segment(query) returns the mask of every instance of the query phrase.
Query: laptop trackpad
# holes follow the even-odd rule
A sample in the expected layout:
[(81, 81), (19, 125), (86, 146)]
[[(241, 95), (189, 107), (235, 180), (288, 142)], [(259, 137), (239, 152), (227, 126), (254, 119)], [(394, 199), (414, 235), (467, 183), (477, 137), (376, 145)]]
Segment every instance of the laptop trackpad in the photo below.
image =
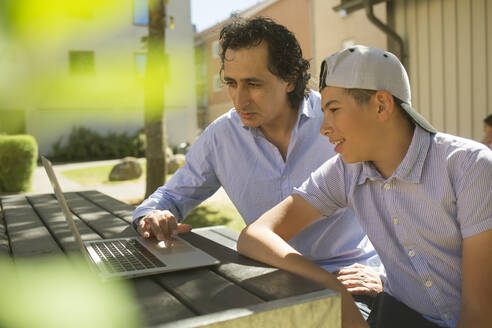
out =
[(155, 252), (162, 255), (169, 254), (177, 255), (183, 253), (188, 253), (196, 251), (196, 248), (192, 246), (187, 242), (176, 236), (175, 238), (173, 246), (169, 247), (164, 247), (164, 242), (157, 242), (153, 240), (144, 240), (140, 239), (147, 247), (151, 249)]

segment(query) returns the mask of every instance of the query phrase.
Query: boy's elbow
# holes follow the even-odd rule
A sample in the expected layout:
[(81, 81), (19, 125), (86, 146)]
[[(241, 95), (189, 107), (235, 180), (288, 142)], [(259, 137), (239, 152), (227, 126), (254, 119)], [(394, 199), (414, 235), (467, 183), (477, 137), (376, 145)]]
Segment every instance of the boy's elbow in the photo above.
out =
[(241, 232), (238, 239), (237, 244), (237, 250), (240, 254), (245, 255), (247, 255), (249, 247), (250, 241), (250, 234), (249, 230), (250, 226), (248, 224)]
[(254, 253), (258, 251), (258, 246), (262, 244), (260, 241), (262, 238), (262, 231), (263, 231), (262, 227), (255, 223), (252, 223), (244, 228), (241, 232), (237, 244), (237, 251), (241, 254), (255, 259)]

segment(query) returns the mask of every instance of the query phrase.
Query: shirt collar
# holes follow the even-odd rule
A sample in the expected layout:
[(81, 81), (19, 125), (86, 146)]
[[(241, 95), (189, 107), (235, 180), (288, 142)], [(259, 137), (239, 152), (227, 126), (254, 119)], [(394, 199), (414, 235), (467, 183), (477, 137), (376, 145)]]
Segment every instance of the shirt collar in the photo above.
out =
[[(412, 183), (420, 183), (424, 164), (426, 158), (430, 147), (430, 142), (431, 138), (430, 133), (424, 130), (417, 125), (415, 125), (414, 134), (409, 148), (404, 158), (391, 177), (397, 178)], [(362, 171), (358, 179), (357, 184), (363, 184), (368, 179), (381, 179), (382, 177), (375, 167), (371, 162), (362, 162)]]
[(304, 97), (299, 107), (299, 110), (300, 114), (304, 116), (309, 118), (318, 117), (321, 113), (321, 108), (316, 108), (316, 99), (320, 100), (319, 99), (319, 95), (317, 98), (316, 96), (316, 92), (311, 90), (309, 95)]

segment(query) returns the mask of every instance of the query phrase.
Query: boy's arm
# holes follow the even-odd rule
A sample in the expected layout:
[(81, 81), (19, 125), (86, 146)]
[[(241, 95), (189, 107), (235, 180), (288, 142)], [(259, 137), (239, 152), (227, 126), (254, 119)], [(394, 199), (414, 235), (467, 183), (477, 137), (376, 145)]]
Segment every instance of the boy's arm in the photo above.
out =
[(492, 195), (491, 191), (492, 171), (492, 152), (486, 148), (468, 153), (469, 157), (462, 160), (463, 165), (456, 170), (458, 177), (455, 189), (457, 200), (457, 216), (463, 238), (462, 247), (461, 307), (461, 312), (457, 327), (490, 327), (492, 320), (492, 279)]
[(287, 198), (247, 227), (242, 231), (238, 241), (237, 248), (239, 252), (247, 256), (302, 276), (312, 280), (331, 289), (340, 292), (342, 299), (342, 319), (343, 327), (368, 327), (354, 303), (352, 298), (336, 277), (305, 258), (286, 242), (321, 215), (319, 211), (299, 195), (294, 195)]
[(459, 321), (457, 327), (490, 327), (492, 320), (492, 314), (490, 311), (492, 307), (492, 229), (467, 238), (463, 239), (462, 274), (462, 287), (461, 312)]

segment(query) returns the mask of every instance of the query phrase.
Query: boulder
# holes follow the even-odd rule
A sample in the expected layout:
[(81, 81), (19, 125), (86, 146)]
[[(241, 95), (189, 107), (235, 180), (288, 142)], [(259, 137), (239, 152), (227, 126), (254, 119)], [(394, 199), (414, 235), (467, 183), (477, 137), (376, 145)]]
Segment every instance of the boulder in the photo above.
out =
[(142, 173), (142, 169), (141, 165), (136, 158), (132, 157), (125, 157), (122, 161), (114, 166), (111, 171), (109, 177), (109, 181), (119, 181), (135, 179), (140, 177)]
[(168, 174), (172, 174), (176, 172), (178, 169), (186, 164), (185, 157), (185, 155), (181, 154), (174, 154), (167, 163), (167, 166)]
[(173, 156), (174, 155), (172, 149), (170, 147), (166, 147), (165, 156), (166, 156), (166, 160), (168, 160), (169, 161)]
[(190, 147), (190, 144), (187, 142), (181, 142), (176, 148), (176, 154), (186, 154), (188, 151)]

